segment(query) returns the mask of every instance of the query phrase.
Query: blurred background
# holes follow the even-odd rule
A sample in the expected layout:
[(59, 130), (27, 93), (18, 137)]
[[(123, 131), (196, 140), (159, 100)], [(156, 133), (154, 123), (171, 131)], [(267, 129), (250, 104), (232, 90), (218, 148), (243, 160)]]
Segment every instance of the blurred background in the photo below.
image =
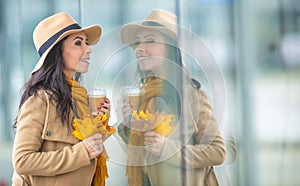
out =
[[(11, 154), (14, 137), (14, 132), (11, 127), (17, 114), (20, 97), (20, 90), (30, 75), (30, 73), (38, 59), (32, 40), (32, 32), (39, 21), (52, 14), (61, 11), (66, 11), (71, 15), (83, 26), (94, 24), (100, 24), (103, 29), (103, 38), (93, 50), (92, 58), (96, 59), (98, 64), (104, 65), (105, 61), (100, 60), (102, 55), (107, 51), (109, 55), (113, 47), (115, 29), (126, 23), (140, 21), (144, 19), (153, 9), (164, 9), (174, 13), (179, 10), (181, 23), (199, 37), (212, 50), (225, 84), (225, 108), (221, 126), (225, 136), (229, 133), (235, 138), (237, 145), (237, 158), (233, 163), (223, 166), (226, 171), (228, 185), (239, 186), (243, 185), (258, 186), (289, 186), (300, 185), (299, 173), (300, 165), (300, 103), (300, 0), (170, 0), (166, 1), (158, 0), (63, 0), (0, 0), (0, 131), (0, 186), (11, 185), (11, 177), (13, 170), (11, 160)], [(112, 159), (108, 162), (109, 176), (106, 185), (126, 185), (125, 167), (113, 158), (118, 155), (114, 153), (114, 138), (105, 142), (109, 149)], [(103, 80), (109, 90), (109, 82), (113, 81), (113, 75), (106, 75)], [(118, 68), (118, 63), (111, 63), (114, 68)], [(106, 46), (99, 47), (104, 41)], [(106, 73), (113, 74), (111, 70)]]

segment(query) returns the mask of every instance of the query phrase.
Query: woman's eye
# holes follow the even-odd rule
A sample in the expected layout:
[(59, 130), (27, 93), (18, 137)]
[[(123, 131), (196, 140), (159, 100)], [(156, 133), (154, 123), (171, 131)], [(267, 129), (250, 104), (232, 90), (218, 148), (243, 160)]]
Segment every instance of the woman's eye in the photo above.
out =
[(135, 40), (134, 44), (137, 45), (141, 43), (141, 41), (139, 40)]
[(77, 46), (81, 46), (82, 42), (80, 41), (76, 41), (75, 44)]
[(139, 40), (135, 40), (134, 43), (133, 42), (130, 46), (134, 48), (136, 48), (136, 46), (138, 46), (141, 42)]
[(151, 38), (148, 39), (144, 42), (149, 43), (155, 43), (155, 39)]

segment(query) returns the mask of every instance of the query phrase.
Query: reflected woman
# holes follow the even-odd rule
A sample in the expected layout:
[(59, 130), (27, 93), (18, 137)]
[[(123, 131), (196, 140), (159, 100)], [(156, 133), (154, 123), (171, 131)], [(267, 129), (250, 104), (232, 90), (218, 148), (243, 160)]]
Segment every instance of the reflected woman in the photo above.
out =
[[(169, 12), (162, 10), (153, 10), (145, 19), (141, 24), (128, 24), (122, 27), (120, 32), (122, 43), (129, 45), (134, 49), (138, 64), (138, 74), (141, 87), (143, 92), (138, 110), (132, 110), (133, 106), (126, 102), (123, 107), (123, 116), (124, 120), (118, 127), (118, 132), (124, 142), (128, 144), (128, 162), (126, 173), (128, 179), (129, 185), (153, 185), (157, 186), (172, 185), (213, 185), (218, 185), (213, 166), (222, 164), (225, 159), (226, 153), (224, 141), (220, 133), (218, 124), (212, 115), (212, 107), (204, 91), (202, 90), (199, 82), (191, 77), (185, 68), (178, 65), (181, 60), (181, 50), (176, 46), (177, 36), (177, 19), (175, 15)], [(181, 152), (184, 152), (183, 158), (185, 164), (182, 163)], [(185, 176), (181, 176), (183, 171)]]

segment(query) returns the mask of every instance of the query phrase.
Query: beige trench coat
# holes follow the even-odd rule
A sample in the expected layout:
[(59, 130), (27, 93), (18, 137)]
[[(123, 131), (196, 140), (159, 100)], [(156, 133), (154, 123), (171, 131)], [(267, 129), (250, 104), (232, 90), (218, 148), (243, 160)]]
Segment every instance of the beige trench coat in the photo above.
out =
[(17, 123), (17, 129), (13, 147), (13, 152), (12, 156), (13, 162), (14, 172), (12, 180), (14, 186), (26, 185), (47, 186), (71, 186), (82, 185), (86, 186), (91, 185), (96, 166), (96, 159), (90, 160), (87, 152), (82, 142), (76, 139), (67, 129), (66, 123), (62, 124), (61, 120), (57, 115), (55, 105), (49, 102), (48, 96), (44, 91), (40, 91), (37, 96), (30, 97), (23, 105), (19, 113)]
[[(226, 155), (226, 150), (224, 142), (219, 129), (219, 126), (212, 115), (212, 108), (207, 96), (202, 90), (198, 90), (191, 86), (187, 86), (185, 89), (185, 95), (189, 95), (184, 102), (185, 106), (184, 110), (192, 114), (186, 114), (185, 123), (194, 123), (193, 131), (189, 139), (187, 136), (184, 148), (185, 154), (184, 158), (186, 165), (184, 169), (186, 177), (185, 185), (190, 186), (217, 186), (218, 182), (214, 170), (213, 166), (222, 164), (224, 162)], [(181, 166), (181, 156), (180, 152), (181, 146), (181, 142), (176, 134), (167, 137), (172, 139), (165, 142), (163, 151), (160, 157), (155, 156), (148, 152), (146, 152), (145, 160), (146, 164), (144, 171), (149, 177), (152, 186), (178, 186), (182, 185)], [(122, 131), (121, 127), (119, 127), (119, 134), (126, 142), (126, 136), (125, 138), (126, 131)]]

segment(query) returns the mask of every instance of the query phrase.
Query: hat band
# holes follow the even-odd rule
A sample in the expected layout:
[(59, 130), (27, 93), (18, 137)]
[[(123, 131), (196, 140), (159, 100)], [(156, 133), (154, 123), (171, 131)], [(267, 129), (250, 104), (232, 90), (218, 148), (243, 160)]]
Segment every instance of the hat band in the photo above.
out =
[(51, 37), (45, 42), (44, 43), (39, 49), (38, 52), (41, 57), (43, 53), (58, 39), (61, 35), (67, 31), (77, 29), (81, 29), (81, 27), (76, 23), (71, 25), (70, 25), (61, 30)]
[(156, 22), (152, 21), (146, 21), (142, 23), (142, 25), (149, 26), (156, 26), (165, 27), (165, 26)]

